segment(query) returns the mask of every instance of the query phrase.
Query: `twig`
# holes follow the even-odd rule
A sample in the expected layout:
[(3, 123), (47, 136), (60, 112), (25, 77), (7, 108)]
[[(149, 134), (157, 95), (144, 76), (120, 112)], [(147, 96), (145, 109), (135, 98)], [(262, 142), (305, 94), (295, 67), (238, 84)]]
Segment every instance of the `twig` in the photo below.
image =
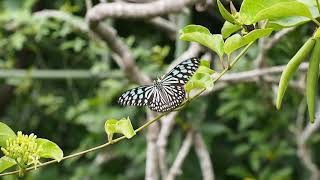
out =
[(319, 14), (320, 12), (320, 7), (319, 0), (316, 0), (317, 7), (318, 9)]
[(192, 144), (193, 138), (193, 134), (190, 130), (183, 142), (181, 147), (172, 166), (169, 171), (168, 176), (164, 179), (169, 180), (174, 180), (177, 175), (181, 174), (181, 167), (186, 157), (190, 150)]
[(209, 152), (206, 147), (205, 143), (202, 136), (200, 132), (196, 132), (194, 138), (194, 147), (199, 160), (200, 165), (202, 173), (203, 180), (214, 180), (214, 173), (213, 169)]

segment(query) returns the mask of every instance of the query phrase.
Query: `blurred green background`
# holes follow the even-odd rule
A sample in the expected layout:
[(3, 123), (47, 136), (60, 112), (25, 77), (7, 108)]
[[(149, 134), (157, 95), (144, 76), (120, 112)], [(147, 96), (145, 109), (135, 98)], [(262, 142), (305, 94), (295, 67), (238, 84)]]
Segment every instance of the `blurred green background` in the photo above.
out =
[[(71, 15), (70, 18), (79, 26), (85, 22), (86, 5), (84, 0), (0, 0), (0, 71), (21, 69), (28, 70), (85, 70), (103, 77), (96, 76), (78, 79), (64, 78), (34, 78), (27, 76), (22, 78), (0, 77), (0, 111), (1, 121), (7, 124), (15, 131), (21, 130), (26, 134), (34, 133), (57, 143), (63, 150), (66, 155), (96, 146), (108, 141), (103, 126), (106, 119), (114, 118), (118, 119), (129, 116), (135, 129), (145, 121), (145, 108), (121, 107), (116, 103), (118, 96), (127, 89), (136, 86), (128, 81), (115, 62), (109, 49), (103, 42), (85, 30), (80, 30), (71, 23), (52, 18), (37, 18), (32, 13), (46, 9), (55, 9)], [(304, 105), (303, 94), (291, 88), (285, 96), (283, 108), (278, 112), (275, 107), (273, 85), (269, 83), (239, 83), (199, 98), (193, 102), (177, 116), (175, 125), (169, 139), (167, 164), (172, 164), (186, 133), (186, 128), (190, 126), (202, 132), (212, 160), (216, 179), (247, 179), (251, 177), (257, 179), (305, 179), (309, 177), (309, 173), (303, 165), (297, 155), (297, 142), (295, 134), (297, 111), (300, 105)], [(146, 145), (145, 133), (98, 151), (86, 155), (42, 168), (27, 174), (26, 179), (109, 179), (128, 180), (143, 179), (145, 171)], [(130, 48), (138, 65), (143, 72), (155, 78), (163, 74), (168, 64), (182, 52), (178, 43), (156, 27), (142, 21), (124, 20), (109, 20), (108, 23), (117, 29), (119, 35)], [(268, 66), (286, 64), (310, 34), (312, 27), (305, 24), (291, 32), (270, 50), (266, 62)], [(183, 16), (188, 22), (208, 27), (212, 33), (219, 33), (224, 21), (218, 11), (215, 5), (200, 13), (192, 7), (190, 15)], [(201, 171), (193, 148), (183, 165), (183, 174), (177, 178), (189, 180), (201, 179)], [(244, 71), (254, 68), (254, 60), (259, 52), (257, 42), (235, 67), (235, 71)], [(314, 163), (320, 161), (316, 154), (320, 138), (319, 134), (314, 134), (310, 141)], [(55, 71), (44, 71), (45, 75), (51, 77), (55, 75)], [(10, 180), (16, 177), (8, 176), (1, 179)], [(221, 70), (219, 64), (213, 69)], [(240, 5), (242, 1), (236, 1), (235, 5)]]

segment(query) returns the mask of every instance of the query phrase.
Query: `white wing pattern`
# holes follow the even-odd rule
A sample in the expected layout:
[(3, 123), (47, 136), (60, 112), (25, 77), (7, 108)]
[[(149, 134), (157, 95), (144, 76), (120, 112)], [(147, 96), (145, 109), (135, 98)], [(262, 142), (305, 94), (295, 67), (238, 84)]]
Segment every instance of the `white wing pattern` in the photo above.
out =
[(122, 105), (141, 106), (148, 106), (151, 110), (159, 112), (165, 112), (173, 110), (177, 107), (184, 101), (186, 92), (185, 94), (184, 86), (190, 78), (198, 68), (200, 62), (198, 58), (190, 58), (180, 63), (164, 76), (161, 80), (155, 81), (153, 85), (142, 86), (129, 90), (122, 94), (119, 98), (118, 103)]

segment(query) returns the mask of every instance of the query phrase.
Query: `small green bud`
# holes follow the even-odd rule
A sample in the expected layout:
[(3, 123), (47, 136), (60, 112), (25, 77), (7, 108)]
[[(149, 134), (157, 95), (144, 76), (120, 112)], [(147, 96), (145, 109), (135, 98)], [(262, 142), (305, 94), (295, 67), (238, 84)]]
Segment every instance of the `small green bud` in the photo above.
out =
[(23, 135), (21, 131), (18, 131), (17, 136), (16, 138), (11, 138), (6, 141), (6, 146), (1, 148), (1, 150), (5, 155), (6, 156), (11, 158), (15, 160), (22, 169), (26, 168), (26, 166), (32, 165), (36, 166), (40, 163), (39, 158), (40, 160), (40, 149), (37, 144), (36, 141), (37, 136), (32, 133), (33, 134), (27, 135)]

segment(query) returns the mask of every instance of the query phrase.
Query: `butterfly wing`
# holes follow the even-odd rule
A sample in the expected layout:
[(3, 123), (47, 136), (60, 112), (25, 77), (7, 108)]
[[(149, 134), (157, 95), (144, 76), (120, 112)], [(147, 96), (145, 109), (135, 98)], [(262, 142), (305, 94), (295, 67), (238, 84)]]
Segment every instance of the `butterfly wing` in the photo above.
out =
[(153, 85), (147, 86), (142, 86), (129, 90), (122, 94), (119, 98), (118, 103), (122, 105), (143, 106), (148, 106), (151, 110), (159, 112), (166, 112), (174, 109), (182, 103), (185, 98), (185, 91), (183, 87), (198, 68), (200, 63), (199, 58), (191, 58), (182, 62), (175, 67), (163, 77), (161, 81)]
[(168, 86), (169, 85), (163, 85), (163, 87), (166, 93), (169, 100), (165, 106), (164, 111), (169, 111), (174, 109), (180, 105), (184, 100), (185, 98), (185, 94), (186, 94), (183, 86), (176, 86), (172, 85)]
[(162, 93), (161, 88), (160, 86), (153, 86), (152, 91), (151, 89), (150, 97), (148, 103), (148, 107), (152, 110), (158, 112), (164, 112), (163, 110), (167, 102), (165, 95)]
[(149, 102), (148, 106), (151, 110), (159, 112), (166, 112), (174, 109), (180, 105), (183, 101), (185, 98), (185, 92), (183, 86), (165, 85), (161, 85), (163, 86), (154, 86), (154, 89), (152, 94), (149, 100)]
[(200, 63), (200, 60), (197, 58), (191, 58), (182, 62), (176, 66), (170, 71), (165, 75), (161, 81), (163, 85), (169, 85), (182, 86), (186, 84), (190, 78), (195, 72), (198, 68)]
[(139, 106), (146, 106), (148, 103), (148, 99), (150, 96), (151, 91), (153, 87), (154, 86), (139, 86), (141, 87), (134, 88), (129, 90), (124, 93), (119, 97), (118, 102), (120, 105)]

